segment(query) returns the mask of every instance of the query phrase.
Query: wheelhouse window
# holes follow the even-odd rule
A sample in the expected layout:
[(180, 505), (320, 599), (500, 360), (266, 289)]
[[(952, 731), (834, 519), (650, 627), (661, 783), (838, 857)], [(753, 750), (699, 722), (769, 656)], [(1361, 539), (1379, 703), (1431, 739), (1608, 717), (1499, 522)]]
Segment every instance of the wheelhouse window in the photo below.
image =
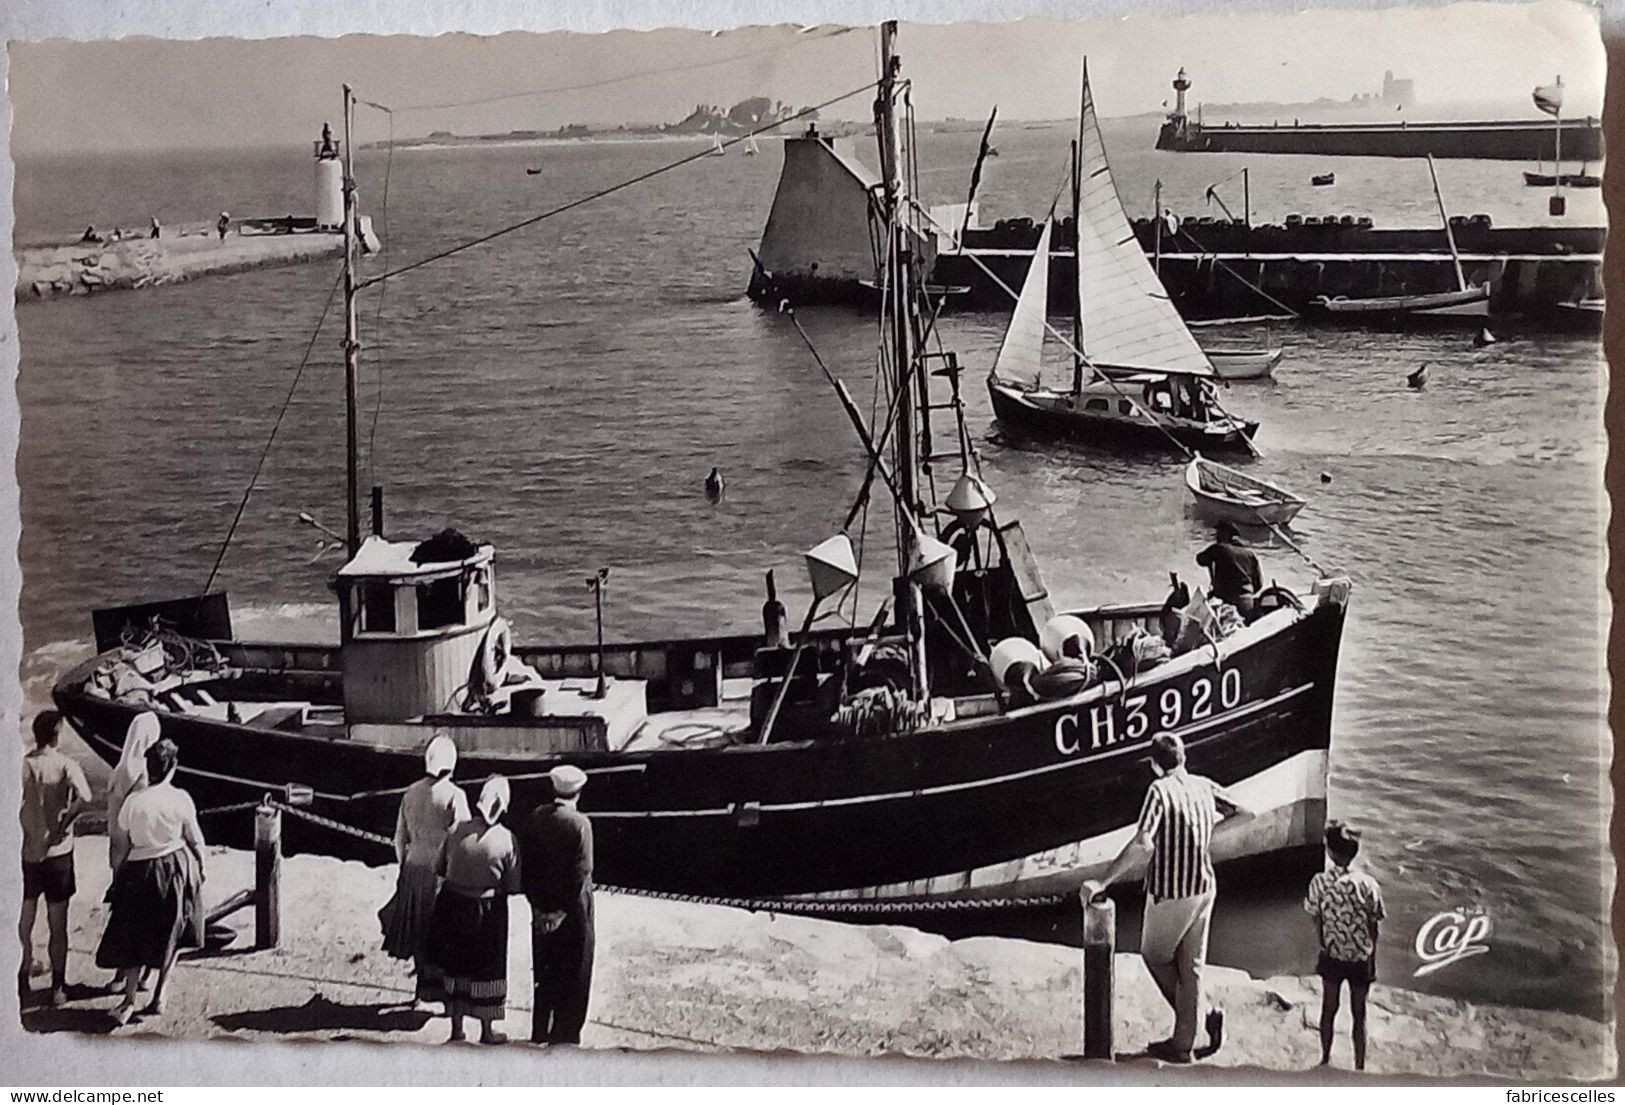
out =
[(481, 567), (474, 572), (471, 580), (472, 614), (476, 616), (488, 610), (492, 603), (492, 591), (489, 568)]
[(394, 590), (389, 584), (378, 582), (360, 583), (356, 588), (358, 619), (358, 631), (364, 633), (394, 633), (397, 629), (397, 622)]
[(1091, 398), (1085, 404), (1085, 409), (1093, 411), (1105, 411), (1109, 410), (1109, 405), (1108, 401), (1102, 398)]
[(417, 625), (419, 630), (430, 630), (463, 623), (464, 617), (462, 581), (457, 575), (446, 578), (418, 584), (416, 588), (417, 594)]
[(1126, 399), (1121, 399), (1118, 404), (1119, 413), (1123, 415), (1131, 415), (1134, 409), (1132, 402)]

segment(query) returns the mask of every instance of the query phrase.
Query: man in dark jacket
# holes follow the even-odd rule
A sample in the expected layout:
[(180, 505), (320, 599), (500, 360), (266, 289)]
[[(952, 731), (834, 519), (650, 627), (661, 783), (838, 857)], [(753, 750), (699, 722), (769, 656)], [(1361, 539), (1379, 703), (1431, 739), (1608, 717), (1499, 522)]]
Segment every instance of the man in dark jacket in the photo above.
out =
[(1255, 615), (1255, 602), (1263, 587), (1261, 571), (1256, 555), (1240, 544), (1239, 534), (1232, 522), (1220, 521), (1215, 528), (1215, 542), (1196, 556), (1197, 565), (1209, 568), (1212, 594), (1235, 607), (1245, 620), (1250, 622)]
[(588, 779), (585, 772), (567, 764), (549, 772), (555, 799), (536, 808), (521, 826), (519, 838), (522, 889), (531, 906), (534, 1003), (531, 1040), (535, 1042), (578, 1044), (587, 1013), (595, 944), (592, 877), (593, 837), (590, 821), (576, 810), (577, 797)]

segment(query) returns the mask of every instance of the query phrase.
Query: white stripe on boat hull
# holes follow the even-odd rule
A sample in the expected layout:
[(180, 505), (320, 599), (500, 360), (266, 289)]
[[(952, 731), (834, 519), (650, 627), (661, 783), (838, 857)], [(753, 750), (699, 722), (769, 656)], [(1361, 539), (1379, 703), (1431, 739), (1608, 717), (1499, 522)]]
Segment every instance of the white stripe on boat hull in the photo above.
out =
[[(815, 901), (966, 898), (1035, 895), (1074, 890), (1084, 879), (1100, 876), (1133, 835), (1134, 825), (1125, 825), (1114, 830), (1050, 850), (986, 867), (906, 882), (794, 896), (790, 900)], [(1328, 751), (1316, 750), (1304, 752), (1226, 788), (1258, 816), (1221, 823), (1213, 839), (1213, 857), (1218, 862), (1319, 843), (1324, 826)]]

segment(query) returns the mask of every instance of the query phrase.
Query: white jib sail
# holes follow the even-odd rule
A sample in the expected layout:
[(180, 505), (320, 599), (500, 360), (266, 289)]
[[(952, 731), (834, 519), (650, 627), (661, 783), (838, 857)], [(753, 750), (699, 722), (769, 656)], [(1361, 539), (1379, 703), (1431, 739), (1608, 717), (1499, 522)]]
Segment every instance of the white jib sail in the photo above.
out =
[(1014, 311), (993, 366), (993, 374), (1002, 380), (1037, 387), (1041, 377), (1044, 340), (1046, 328), (1052, 220), (1045, 219), (1026, 278), (1021, 288)]
[(1112, 179), (1085, 67), (1079, 130), (1080, 169), (1077, 298), (1083, 318), (1084, 354), (1096, 365), (1213, 376), (1213, 368), (1168, 296), (1132, 230)]

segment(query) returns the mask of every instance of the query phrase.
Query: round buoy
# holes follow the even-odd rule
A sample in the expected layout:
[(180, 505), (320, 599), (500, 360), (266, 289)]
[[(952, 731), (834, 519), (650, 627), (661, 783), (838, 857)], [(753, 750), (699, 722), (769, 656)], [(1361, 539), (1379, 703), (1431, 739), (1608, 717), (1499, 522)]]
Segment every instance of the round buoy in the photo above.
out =
[[(1040, 646), (1045, 656), (1053, 662), (1066, 657), (1075, 658), (1086, 658), (1094, 654), (1094, 637), (1088, 625), (1081, 619), (1072, 615), (1058, 615), (1045, 624), (1040, 634)], [(1069, 644), (1077, 651), (1069, 651)]]
[(1007, 676), (1013, 666), (1019, 663), (1029, 664), (1036, 672), (1047, 666), (1047, 662), (1039, 648), (1025, 638), (1011, 637), (1000, 641), (993, 649), (990, 658), (990, 664), (996, 680), (1002, 689), (1010, 686)]

